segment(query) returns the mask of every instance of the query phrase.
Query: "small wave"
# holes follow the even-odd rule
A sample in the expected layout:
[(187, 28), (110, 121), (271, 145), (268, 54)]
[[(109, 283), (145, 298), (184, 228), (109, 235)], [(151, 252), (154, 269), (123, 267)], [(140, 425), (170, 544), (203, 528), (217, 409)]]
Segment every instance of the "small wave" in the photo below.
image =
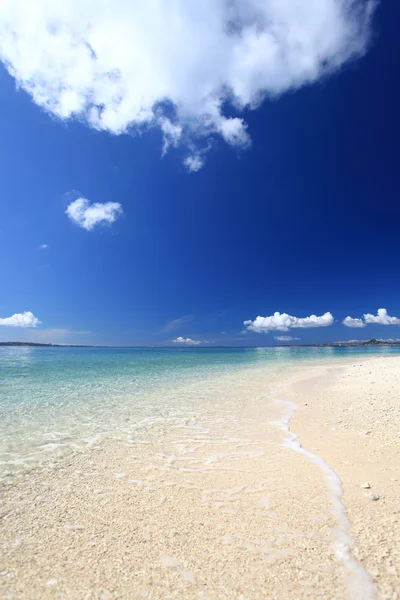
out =
[(350, 596), (354, 600), (376, 600), (376, 590), (370, 574), (355, 558), (352, 551), (354, 543), (352, 538), (348, 531), (349, 524), (344, 505), (342, 501), (343, 491), (341, 481), (338, 475), (331, 466), (324, 461), (320, 456), (302, 447), (298, 440), (298, 436), (290, 430), (290, 423), (297, 409), (297, 405), (289, 401), (275, 398), (275, 389), (271, 394), (275, 402), (288, 406), (289, 412), (282, 419), (272, 422), (283, 430), (287, 435), (283, 443), (284, 446), (304, 455), (318, 466), (324, 474), (330, 490), (333, 508), (332, 513), (338, 525), (334, 532), (335, 536), (334, 548), (336, 559), (343, 564)]

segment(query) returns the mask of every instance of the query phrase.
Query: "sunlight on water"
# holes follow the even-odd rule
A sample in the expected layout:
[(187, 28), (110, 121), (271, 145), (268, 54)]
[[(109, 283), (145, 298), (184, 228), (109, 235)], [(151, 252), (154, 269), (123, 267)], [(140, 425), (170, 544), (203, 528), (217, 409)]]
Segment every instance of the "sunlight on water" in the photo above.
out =
[[(301, 447), (288, 426), (296, 405), (285, 400), (290, 381), (298, 381), (299, 368), (319, 364), (315, 372), (324, 373), (326, 365), (360, 362), (359, 357), (382, 352), (352, 348), (158, 349), (1, 348), (0, 353), (0, 481), (7, 503), (2, 507), (5, 514), (12, 507), (5, 531), (11, 552), (22, 537), (20, 553), (28, 564), (38, 564), (35, 582), (47, 571), (53, 576), (45, 581), (63, 581), (66, 561), (71, 582), (78, 581), (76, 554), (92, 557), (84, 569), (96, 569), (101, 565), (120, 564), (121, 556), (129, 556), (126, 565), (135, 565), (135, 589), (141, 585), (142, 597), (149, 597), (147, 573), (151, 572), (151, 585), (158, 590), (154, 598), (193, 597), (264, 598), (263, 589), (275, 589), (276, 597), (291, 598), (299, 585), (319, 595), (318, 590), (339, 590), (336, 597), (374, 598), (374, 587), (367, 572), (352, 551), (353, 543), (342, 498), (341, 481), (331, 466), (314, 453)], [(217, 591), (214, 596), (198, 595), (209, 588)], [(27, 535), (34, 531), (34, 538), (29, 546)], [(89, 598), (101, 597), (101, 589)]]
[[(218, 376), (261, 367), (265, 373), (265, 381), (278, 369), (304, 361), (310, 361), (378, 352), (374, 349), (335, 348), (175, 349), (119, 349), (2, 347), (0, 353), (0, 469), (19, 469), (26, 464), (35, 464), (72, 452), (82, 450), (109, 438), (124, 440), (131, 444), (137, 430), (194, 418), (210, 404), (226, 401), (206, 382)], [(196, 382), (205, 382), (192, 397), (189, 387)], [(396, 350), (382, 347), (379, 351), (386, 354)]]

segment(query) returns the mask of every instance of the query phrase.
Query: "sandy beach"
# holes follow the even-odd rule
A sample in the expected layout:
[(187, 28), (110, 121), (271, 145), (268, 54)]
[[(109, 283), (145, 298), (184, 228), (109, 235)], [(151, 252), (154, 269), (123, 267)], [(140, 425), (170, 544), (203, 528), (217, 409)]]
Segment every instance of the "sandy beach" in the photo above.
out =
[(203, 395), (223, 399), (194, 417), (140, 431), (129, 446), (114, 439), (28, 472), (3, 478), (0, 509), (0, 596), (8, 600), (53, 598), (114, 600), (126, 598), (274, 600), (289, 599), (395, 599), (400, 597), (400, 504), (400, 405), (399, 400), (400, 358), (384, 357), (340, 360), (315, 366), (292, 367), (267, 382), (261, 368), (244, 370), (236, 377), (222, 376), (204, 384), (192, 385), (193, 400)]
[(291, 422), (291, 429), (296, 432), (303, 446), (313, 451), (325, 460), (340, 477), (343, 489), (343, 501), (349, 521), (349, 532), (354, 541), (354, 556), (371, 574), (377, 590), (377, 597), (391, 599), (400, 597), (400, 388), (400, 359), (382, 357), (355, 362), (343, 368), (323, 368), (312, 377), (292, 386), (293, 400), (299, 404), (296, 414)]

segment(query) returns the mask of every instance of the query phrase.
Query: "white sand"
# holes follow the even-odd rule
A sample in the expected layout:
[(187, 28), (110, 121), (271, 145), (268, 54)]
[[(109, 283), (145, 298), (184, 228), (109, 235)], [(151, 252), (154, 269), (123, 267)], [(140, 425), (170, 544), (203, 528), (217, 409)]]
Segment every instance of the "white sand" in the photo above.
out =
[[(400, 357), (381, 357), (355, 362), (341, 369), (332, 367), (316, 370), (313, 375), (314, 379), (296, 385), (291, 397), (300, 405), (290, 427), (297, 433), (303, 446), (313, 450), (333, 468), (341, 479), (344, 493), (343, 500), (350, 523), (349, 531), (355, 542), (354, 554), (369, 571), (377, 585), (380, 597), (390, 599), (400, 598)], [(368, 483), (370, 488), (360, 487)], [(376, 501), (373, 495), (380, 496)]]
[[(0, 598), (28, 599), (56, 598), (109, 600), (120, 598), (257, 599), (374, 598), (374, 585), (382, 598), (398, 599), (399, 539), (399, 395), (400, 359), (388, 358), (357, 362), (342, 368), (308, 367), (267, 382), (261, 369), (243, 371), (236, 376), (214, 378), (207, 388), (193, 385), (193, 398), (206, 394), (218, 401), (194, 419), (141, 432), (130, 446), (111, 440), (85, 454), (80, 453), (55, 464), (3, 481), (0, 511)], [(332, 492), (320, 463), (284, 445), (286, 437), (283, 420), (289, 412), (289, 405), (275, 402), (270, 387), (279, 387), (276, 396), (295, 401), (300, 407), (289, 427), (299, 434), (303, 446), (326, 461), (343, 480), (343, 505), (350, 520), (349, 530), (333, 515)], [(341, 561), (337, 555), (338, 541), (343, 534), (354, 536), (355, 548)], [(359, 488), (366, 480), (372, 485), (371, 491)], [(375, 501), (365, 495), (372, 492), (381, 496)], [(369, 571), (375, 583), (368, 584)]]

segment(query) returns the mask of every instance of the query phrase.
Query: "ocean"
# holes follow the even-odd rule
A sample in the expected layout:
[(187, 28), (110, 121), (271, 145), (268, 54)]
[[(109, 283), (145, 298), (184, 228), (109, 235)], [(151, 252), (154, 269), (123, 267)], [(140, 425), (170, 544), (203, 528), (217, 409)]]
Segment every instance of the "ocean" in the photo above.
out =
[[(0, 596), (6, 598), (77, 598), (111, 600), (119, 598), (258, 600), (266, 598), (341, 598), (374, 600), (376, 596), (372, 578), (356, 550), (339, 474), (349, 469), (360, 446), (363, 462), (369, 467), (365, 475), (352, 474), (350, 489), (358, 502), (353, 516), (368, 511), (371, 500), (359, 486), (367, 477), (376, 490), (367, 459), (369, 444), (380, 446), (380, 430), (367, 414), (385, 392), (380, 371), (388, 362), (363, 363), (362, 358), (400, 354), (398, 348), (168, 348), (160, 349), (37, 347), (1, 347), (0, 354), (0, 522), (4, 553), (0, 573)], [(315, 433), (313, 444), (296, 435), (302, 417)], [(335, 446), (333, 466), (326, 458), (325, 434)], [(329, 389), (330, 378), (340, 383), (335, 396)], [(365, 400), (352, 392), (355, 380)], [(290, 422), (299, 406), (299, 421)]]
[[(0, 472), (7, 473), (33, 466), (37, 467), (71, 453), (85, 451), (106, 440), (113, 439), (133, 443), (138, 431), (182, 420), (201, 418), (202, 411), (218, 406), (221, 410), (227, 399), (223, 392), (227, 375), (234, 386), (235, 377), (248, 378), (250, 391), (251, 374), (261, 369), (263, 374), (261, 387), (267, 392), (268, 382), (274, 375), (294, 365), (327, 360), (339, 360), (346, 357), (397, 354), (400, 350), (394, 347), (366, 348), (143, 348), (0, 347)], [(228, 400), (233, 396), (230, 388)]]

